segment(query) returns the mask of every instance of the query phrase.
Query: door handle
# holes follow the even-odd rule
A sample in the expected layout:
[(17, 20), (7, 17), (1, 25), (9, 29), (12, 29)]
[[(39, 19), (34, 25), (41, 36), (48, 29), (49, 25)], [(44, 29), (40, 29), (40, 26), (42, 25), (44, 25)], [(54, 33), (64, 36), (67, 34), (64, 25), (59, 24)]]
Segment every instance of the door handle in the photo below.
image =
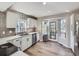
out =
[(20, 40), (15, 40), (18, 41)]
[(66, 37), (66, 32), (65, 34), (65, 39)]
[(29, 38), (25, 39), (28, 41), (29, 41)]

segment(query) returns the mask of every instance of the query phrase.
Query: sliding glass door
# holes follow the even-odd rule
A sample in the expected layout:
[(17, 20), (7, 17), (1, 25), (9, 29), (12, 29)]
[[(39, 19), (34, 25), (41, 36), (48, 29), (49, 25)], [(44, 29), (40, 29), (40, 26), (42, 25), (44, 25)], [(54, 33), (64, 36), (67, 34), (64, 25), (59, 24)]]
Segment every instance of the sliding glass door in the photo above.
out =
[(54, 20), (53, 22), (49, 22), (49, 27), (50, 35), (50, 39), (56, 39), (56, 22)]

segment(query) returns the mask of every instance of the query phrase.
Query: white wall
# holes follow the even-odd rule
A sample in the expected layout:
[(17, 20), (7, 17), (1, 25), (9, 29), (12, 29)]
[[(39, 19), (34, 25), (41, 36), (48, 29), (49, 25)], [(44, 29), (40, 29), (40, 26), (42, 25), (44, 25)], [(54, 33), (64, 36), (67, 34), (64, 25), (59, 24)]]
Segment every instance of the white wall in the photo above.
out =
[(75, 36), (74, 32), (75, 32), (74, 26), (75, 20), (74, 18), (75, 14), (72, 14), (70, 15), (65, 18), (66, 20), (66, 39), (61, 38), (60, 31), (60, 27), (61, 25), (57, 22), (58, 23), (57, 26), (58, 30), (57, 35), (57, 42), (59, 42), (59, 43), (64, 45), (66, 47), (70, 48), (74, 51), (75, 40)]
[[(70, 26), (70, 21), (68, 16), (63, 18), (64, 20), (65, 18), (66, 23), (65, 21), (65, 25), (66, 37), (63, 36), (62, 38), (61, 34), (61, 30), (60, 25), (61, 27), (60, 20), (57, 21), (57, 31), (58, 29), (57, 33), (57, 37), (56, 35), (57, 41), (58, 42), (63, 45), (69, 48), (70, 48), (69, 42), (70, 40), (70, 28), (69, 24)], [(61, 19), (61, 18), (60, 17), (60, 19)]]
[(74, 15), (73, 13), (70, 17), (70, 46), (73, 51), (74, 51), (74, 40), (75, 42), (74, 38), (75, 40), (74, 33)]

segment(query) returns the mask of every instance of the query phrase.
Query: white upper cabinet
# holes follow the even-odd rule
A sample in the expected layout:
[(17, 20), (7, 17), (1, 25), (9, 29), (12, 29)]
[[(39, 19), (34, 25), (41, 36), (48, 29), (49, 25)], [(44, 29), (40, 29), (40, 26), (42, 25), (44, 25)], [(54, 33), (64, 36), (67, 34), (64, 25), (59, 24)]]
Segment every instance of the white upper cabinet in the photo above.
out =
[(16, 23), (19, 18), (17, 14), (9, 11), (7, 13), (6, 19), (7, 17), (6, 22), (6, 27), (9, 28), (16, 28)]
[(27, 28), (30, 28), (37, 27), (37, 20), (31, 18), (27, 18)]
[(20, 21), (24, 20), (22, 21), (26, 20), (26, 28), (32, 28), (37, 26), (37, 20), (34, 19), (29, 17), (29, 18), (24, 14), (15, 12), (9, 11), (7, 11), (6, 22), (6, 27), (9, 28), (16, 28), (17, 22)]

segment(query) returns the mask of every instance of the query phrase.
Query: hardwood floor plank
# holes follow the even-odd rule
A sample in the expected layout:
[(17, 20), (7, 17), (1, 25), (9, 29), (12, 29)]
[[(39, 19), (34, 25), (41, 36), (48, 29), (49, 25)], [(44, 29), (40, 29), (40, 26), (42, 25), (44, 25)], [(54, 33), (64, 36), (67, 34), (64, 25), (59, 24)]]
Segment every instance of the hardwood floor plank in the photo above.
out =
[(50, 41), (46, 42), (39, 42), (37, 43), (33, 46), (24, 52), (30, 55), (31, 56), (74, 56), (73, 52), (69, 49), (56, 42)]

